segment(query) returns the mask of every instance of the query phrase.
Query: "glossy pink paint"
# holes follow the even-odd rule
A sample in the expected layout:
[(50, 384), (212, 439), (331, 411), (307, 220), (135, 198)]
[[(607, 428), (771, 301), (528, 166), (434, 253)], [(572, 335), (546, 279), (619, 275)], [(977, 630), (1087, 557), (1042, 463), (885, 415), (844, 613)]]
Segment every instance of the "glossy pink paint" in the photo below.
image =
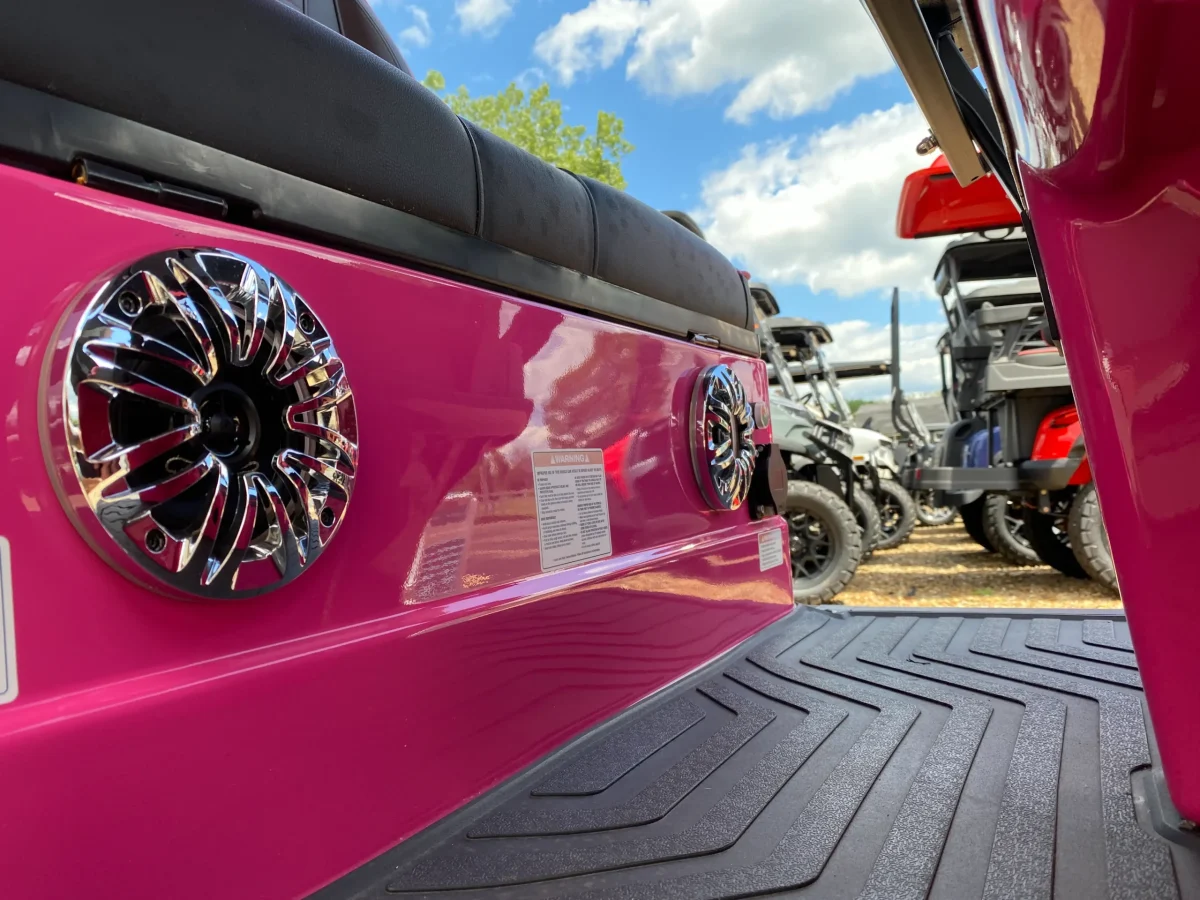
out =
[(1122, 0), (1095, 3), (1070, 0), (999, 0), (978, 4), (988, 42), (993, 46), (1022, 161), (1020, 173), (1061, 332), (1161, 756), (1172, 798), (1183, 815), (1200, 821), (1200, 694), (1193, 683), (1200, 640), (1200, 612), (1193, 561), (1200, 538), (1200, 480), (1196, 477), (1200, 431), (1200, 194), (1200, 87), (1195, 76), (1195, 36), (1200, 33), (1200, 2), (1157, 3)]
[[(11, 543), (20, 695), (0, 710), (0, 880), (10, 898), (100, 897), (279, 898), (303, 896), (444, 815), (580, 732), (719, 655), (792, 608), (787, 567), (760, 572), (756, 537), (782, 520), (751, 521), (746, 510), (718, 515), (703, 506), (691, 471), (685, 412), (693, 378), (702, 366), (729, 361), (756, 400), (767, 397), (763, 364), (317, 246), (183, 215), (35, 174), (0, 167), (0, 203), (13, 227), (0, 248), (7, 280), (0, 318), (6, 476), (0, 483), (0, 521)], [(50, 484), (38, 431), (46, 342), (70, 298), (150, 251), (212, 245), (251, 256), (291, 281), (334, 334), (355, 387), (361, 438), (359, 479), (346, 522), (326, 554), (297, 582), (262, 598), (228, 603), (174, 601), (132, 584), (103, 563), (71, 527)], [(612, 447), (609, 490), (614, 556), (564, 571), (540, 572), (530, 454), (536, 448)]]

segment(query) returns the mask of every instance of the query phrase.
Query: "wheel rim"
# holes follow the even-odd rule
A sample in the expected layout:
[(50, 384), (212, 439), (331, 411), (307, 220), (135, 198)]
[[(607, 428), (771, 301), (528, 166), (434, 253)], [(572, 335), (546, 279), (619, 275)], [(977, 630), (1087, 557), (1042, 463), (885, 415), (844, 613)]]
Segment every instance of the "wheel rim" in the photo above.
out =
[(1029, 541), (1023, 513), (1023, 508), (1021, 504), (1010, 499), (1006, 504), (1004, 515), (1004, 523), (1012, 538), (1024, 548), (1033, 550)]
[(918, 496), (917, 501), (920, 511), (928, 518), (934, 519), (944, 517), (952, 512), (952, 507), (939, 507), (934, 505), (932, 501), (932, 491), (921, 491)]
[(903, 519), (903, 510), (898, 501), (892, 495), (885, 495), (880, 509), (881, 531), (883, 535), (889, 537), (897, 532)]
[(824, 522), (813, 514), (806, 512), (797, 512), (788, 517), (793, 579), (813, 579), (828, 569), (834, 557), (834, 542), (829, 530)]
[(1070, 547), (1070, 539), (1068, 527), (1070, 507), (1071, 503), (1070, 499), (1060, 499), (1052, 501), (1049, 515), (1052, 519), (1052, 531), (1058, 541), (1065, 547)]

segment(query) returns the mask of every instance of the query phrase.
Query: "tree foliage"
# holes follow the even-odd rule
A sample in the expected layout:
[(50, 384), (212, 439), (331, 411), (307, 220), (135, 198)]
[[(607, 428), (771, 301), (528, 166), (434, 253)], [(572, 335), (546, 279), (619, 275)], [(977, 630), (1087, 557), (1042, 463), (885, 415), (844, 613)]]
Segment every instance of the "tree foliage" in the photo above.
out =
[(512, 83), (494, 95), (471, 96), (464, 85), (453, 92), (447, 92), (445, 79), (440, 72), (430, 70), (424, 80), (425, 86), (441, 96), (455, 113), (552, 164), (624, 190), (626, 183), (621, 171), (621, 159), (635, 148), (624, 137), (624, 121), (610, 112), (598, 111), (594, 133), (588, 134), (585, 125), (564, 124), (561, 101), (551, 98), (549, 85), (544, 83), (527, 93)]

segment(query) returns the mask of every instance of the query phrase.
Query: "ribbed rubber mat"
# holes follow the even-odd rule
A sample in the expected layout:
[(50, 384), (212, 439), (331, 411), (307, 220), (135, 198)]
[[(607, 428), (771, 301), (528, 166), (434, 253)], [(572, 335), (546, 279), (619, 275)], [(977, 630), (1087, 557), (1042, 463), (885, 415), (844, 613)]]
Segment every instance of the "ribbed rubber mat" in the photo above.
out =
[(909, 615), (801, 610), (720, 663), (647, 702), (318, 894), (319, 898), (569, 898), (710, 900), (776, 894), (817, 898), (1047, 900), (1163, 900), (1200, 898), (1200, 858), (1154, 835), (1144, 808), (1155, 753), (1125, 621), (1086, 615)]

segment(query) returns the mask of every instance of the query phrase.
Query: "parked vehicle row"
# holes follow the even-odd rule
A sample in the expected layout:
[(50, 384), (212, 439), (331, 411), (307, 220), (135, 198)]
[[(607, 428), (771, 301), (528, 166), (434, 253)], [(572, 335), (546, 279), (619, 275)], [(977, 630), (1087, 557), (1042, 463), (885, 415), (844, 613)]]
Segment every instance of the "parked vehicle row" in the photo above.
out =
[[(1048, 564), (1069, 577), (1094, 579), (1116, 593), (1116, 580), (1065, 359), (1049, 339), (1046, 305), (1021, 220), (996, 178), (989, 175), (964, 188), (955, 183), (943, 156), (909, 176), (902, 189), (896, 232), (906, 239), (965, 234), (946, 246), (933, 277), (948, 327), (938, 345), (949, 426), (933, 448), (923, 442), (924, 456), (904, 474), (906, 482), (915, 492), (930, 492), (935, 502), (956, 508), (968, 533), (980, 546), (1016, 565)], [(908, 438), (921, 443), (918, 428)]]
[[(824, 323), (783, 315), (768, 285), (752, 282), (750, 287), (759, 315), (759, 329), (772, 386), (771, 414), (792, 484), (806, 483), (824, 489), (820, 493), (809, 487), (789, 489), (788, 517), (792, 534), (796, 600), (802, 603), (826, 602), (847, 584), (859, 565), (876, 550), (896, 548), (910, 538), (917, 521), (917, 504), (900, 482), (893, 438), (857, 425), (839, 383), (838, 371), (878, 374), (879, 364), (831, 365), (822, 348), (833, 339)], [(829, 566), (836, 576), (814, 575), (796, 562), (809, 545), (808, 533), (822, 527), (835, 530), (848, 513), (858, 525), (861, 547), (860, 559), (851, 566), (849, 558)], [(793, 503), (800, 513), (793, 516)]]
[[(0, 4), (0, 185), (6, 301), (0, 304), (0, 389), (6, 465), (0, 487), (0, 869), (5, 899), (388, 900), (400, 897), (530, 898), (947, 897), (1197, 900), (1200, 890), (1196, 602), (1187, 592), (1200, 487), (1183, 476), (1200, 419), (1193, 298), (1197, 298), (1196, 3), (1061, 4), (1055, 0), (864, 0), (951, 165), (937, 185), (999, 183), (1020, 214), (994, 203), (983, 221), (929, 194), (930, 234), (961, 234), (938, 266), (951, 425), (935, 437), (893, 386), (905, 453), (847, 416), (821, 323), (797, 323), (691, 227), (606, 184), (560, 170), (460, 117), (416, 80), (368, 0), (46, 1)], [(1113, 570), (1092, 467), (1103, 487), (1130, 622), (1116, 610), (986, 614), (795, 608), (833, 597), (881, 536), (887, 483), (908, 481), (930, 505), (952, 504), (981, 543), (1075, 563), (1102, 582)], [(1154, 315), (1129, 314), (1148, 295)]]
[[(836, 368), (829, 363), (820, 347), (833, 340), (825, 324), (781, 315), (778, 303), (768, 285), (753, 281), (743, 272), (754, 307), (761, 356), (766, 363), (771, 388), (769, 406), (772, 431), (787, 474), (786, 520), (788, 524), (794, 600), (804, 605), (829, 602), (848, 585), (860, 565), (877, 549), (895, 547), (908, 538), (916, 522), (916, 505), (898, 481), (891, 437), (855, 426), (853, 416), (838, 384)], [(685, 213), (669, 210), (663, 213), (703, 240), (703, 230)]]

